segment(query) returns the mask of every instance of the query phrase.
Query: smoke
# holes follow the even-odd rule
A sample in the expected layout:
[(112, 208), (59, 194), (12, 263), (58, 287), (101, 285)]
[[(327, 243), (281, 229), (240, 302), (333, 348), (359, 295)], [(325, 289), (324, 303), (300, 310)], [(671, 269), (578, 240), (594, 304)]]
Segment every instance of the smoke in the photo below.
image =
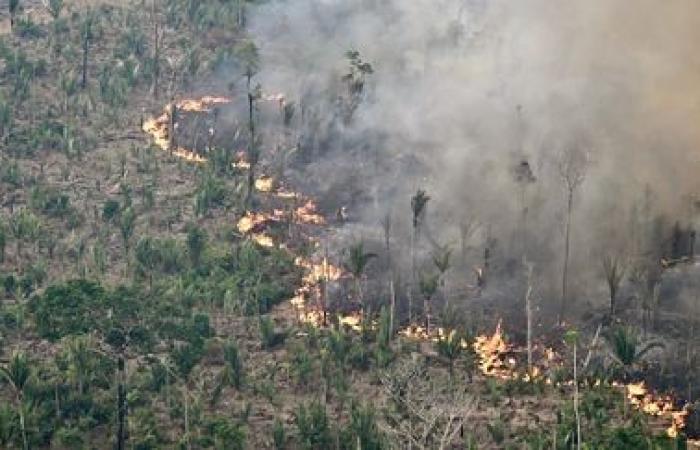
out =
[[(584, 181), (574, 197), (572, 269), (579, 284), (599, 275), (600, 252), (624, 246), (628, 253), (652, 217), (664, 217), (667, 223), (693, 221), (688, 195), (698, 191), (700, 146), (700, 55), (695, 48), (700, 32), (700, 3), (694, 0), (653, 1), (591, 0), (584, 2), (554, 2), (543, 0), (275, 0), (258, 8), (251, 19), (252, 34), (260, 48), (262, 63), (258, 80), (266, 90), (283, 92), (297, 104), (296, 131), (302, 146), (313, 151), (298, 180), (311, 180), (324, 205), (336, 208), (346, 203), (357, 226), (347, 233), (369, 237), (381, 236), (380, 219), (390, 210), (399, 240), (407, 239), (410, 217), (410, 197), (420, 186), (430, 193), (430, 233), (436, 241), (457, 245), (459, 223), (477, 220), (482, 226), (471, 243), (479, 248), (487, 232), (499, 240), (503, 260), (518, 260), (523, 247), (545, 275), (543, 291), (555, 284), (554, 269), (560, 266), (567, 197), (557, 168), (563, 152), (574, 150), (588, 154), (589, 163)], [(338, 105), (348, 94), (341, 77), (349, 71), (344, 53), (352, 48), (375, 69), (364, 85), (362, 101), (350, 123), (339, 120)], [(526, 160), (537, 180), (524, 189), (515, 180), (514, 169)]]

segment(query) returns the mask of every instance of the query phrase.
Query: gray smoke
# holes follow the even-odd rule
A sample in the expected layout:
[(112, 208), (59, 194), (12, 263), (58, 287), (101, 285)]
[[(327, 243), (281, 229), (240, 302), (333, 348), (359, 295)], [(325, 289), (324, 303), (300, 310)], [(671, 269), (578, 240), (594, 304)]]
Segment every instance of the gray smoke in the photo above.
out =
[[(700, 146), (700, 54), (695, 50), (700, 33), (700, 3), (694, 0), (653, 1), (593, 0), (582, 2), (556, 2), (541, 0), (276, 0), (260, 7), (251, 19), (252, 33), (261, 50), (262, 70), (258, 79), (266, 91), (278, 91), (316, 115), (316, 131), (322, 136), (318, 151), (300, 178), (314, 180), (316, 190), (329, 205), (349, 203), (351, 216), (361, 225), (347, 232), (353, 236), (380, 237), (379, 220), (390, 210), (400, 239), (408, 237), (411, 196), (419, 186), (430, 193), (431, 234), (440, 242), (457, 244), (459, 223), (471, 219), (483, 225), (472, 242), (478, 249), (488, 229), (499, 241), (504, 255), (515, 259), (522, 240), (544, 276), (543, 286), (556, 285), (553, 269), (560, 265), (566, 198), (556, 165), (561, 153), (573, 149), (589, 154), (590, 163), (584, 183), (575, 198), (573, 270), (580, 285), (599, 275), (599, 255), (608, 248), (626, 247), (637, 238), (632, 216), (664, 217), (666, 222), (693, 222), (688, 195), (698, 191)], [(338, 123), (334, 106), (338, 97), (346, 94), (341, 78), (349, 68), (344, 53), (353, 48), (375, 68), (365, 87), (364, 99), (350, 124)], [(528, 187), (524, 198), (527, 209), (526, 234), (517, 234), (522, 222), (523, 195), (512, 171), (527, 160), (537, 180)]]

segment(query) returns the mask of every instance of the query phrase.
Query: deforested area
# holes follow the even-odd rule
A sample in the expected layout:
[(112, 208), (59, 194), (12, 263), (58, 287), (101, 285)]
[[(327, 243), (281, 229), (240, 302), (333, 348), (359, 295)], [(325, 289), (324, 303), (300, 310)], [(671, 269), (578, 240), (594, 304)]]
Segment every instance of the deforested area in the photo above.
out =
[(8, 0), (0, 4), (0, 449), (249, 449), (370, 450), (389, 449), (669, 450), (700, 448), (700, 262), (696, 256), (696, 231), (700, 224), (700, 75), (700, 4), (695, 1), (395, 0)]

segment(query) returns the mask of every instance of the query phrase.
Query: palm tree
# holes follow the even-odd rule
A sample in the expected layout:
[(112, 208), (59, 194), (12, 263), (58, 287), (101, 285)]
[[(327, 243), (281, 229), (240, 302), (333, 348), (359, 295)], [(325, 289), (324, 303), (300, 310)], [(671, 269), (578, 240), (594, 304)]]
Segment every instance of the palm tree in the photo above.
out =
[(625, 380), (629, 377), (630, 373), (643, 359), (647, 353), (654, 349), (663, 347), (663, 344), (656, 342), (648, 342), (643, 344), (639, 339), (637, 334), (631, 327), (620, 327), (616, 328), (607, 339), (611, 348), (611, 355), (614, 360), (622, 369)]
[(423, 190), (419, 189), (411, 199), (412, 221), (411, 250), (411, 285), (408, 291), (409, 303), (409, 323), (412, 323), (412, 312), (413, 308), (412, 291), (416, 283), (416, 248), (419, 230), (430, 197)]
[(364, 243), (361, 241), (347, 249), (349, 254), (345, 262), (345, 267), (352, 275), (354, 282), (357, 299), (361, 306), (361, 314), (364, 322), (365, 306), (361, 280), (366, 268), (371, 260), (378, 256), (374, 253), (366, 252), (364, 248)]
[(69, 376), (77, 386), (78, 394), (81, 395), (85, 393), (85, 388), (93, 367), (93, 347), (91, 338), (88, 336), (75, 336), (67, 342), (67, 349)]
[(153, 286), (153, 274), (158, 266), (160, 253), (153, 240), (151, 237), (142, 237), (137, 243), (135, 250), (136, 259), (141, 269), (148, 275), (149, 287), (151, 290)]
[(450, 380), (452, 380), (455, 359), (456, 360), (462, 352), (462, 333), (455, 329), (453, 329), (446, 335), (441, 335), (436, 343), (438, 352), (441, 356), (447, 359), (449, 371)]
[(447, 287), (446, 273), (451, 267), (451, 260), (452, 250), (448, 245), (441, 246), (433, 253), (432, 257), (433, 263), (436, 267), (439, 273), (439, 284), (443, 291), (446, 307), (449, 307), (449, 297)]
[(135, 227), (135, 223), (136, 215), (133, 208), (129, 207), (122, 213), (120, 223), (120, 230), (122, 237), (124, 245), (125, 255), (127, 258), (127, 265), (130, 246), (129, 243), (134, 231)]
[(199, 268), (201, 257), (207, 245), (207, 235), (205, 231), (198, 226), (194, 224), (188, 227), (187, 236), (187, 244), (188, 254), (193, 267), (195, 269)]
[(625, 263), (621, 258), (611, 255), (606, 255), (603, 259), (602, 265), (607, 284), (609, 289), (610, 299), (610, 313), (611, 317), (614, 317), (616, 310), (616, 299), (618, 290), (624, 276), (626, 269)]
[(24, 409), (23, 402), (24, 390), (31, 376), (32, 372), (30, 364), (26, 356), (22, 353), (15, 353), (9, 363), (4, 367), (0, 367), (0, 377), (4, 378), (11, 386), (15, 394), (15, 399), (18, 411), (20, 422), (20, 428), (24, 450), (28, 450), (28, 442), (26, 433)]
[(439, 280), (439, 275), (435, 274), (422, 274), (420, 278), (419, 286), (421, 294), (422, 294), (424, 303), (423, 311), (424, 315), (426, 331), (430, 333), (430, 304), (433, 297), (437, 291)]

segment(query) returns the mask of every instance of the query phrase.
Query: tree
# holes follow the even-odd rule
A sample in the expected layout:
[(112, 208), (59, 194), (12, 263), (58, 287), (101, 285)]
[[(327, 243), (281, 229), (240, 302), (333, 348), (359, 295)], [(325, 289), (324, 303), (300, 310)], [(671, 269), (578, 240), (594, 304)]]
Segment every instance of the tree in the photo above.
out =
[(8, 3), (9, 8), (10, 20), (10, 25), (11, 31), (14, 27), (15, 21), (15, 17), (20, 5), (20, 0), (9, 0), (9, 5)]
[(451, 260), (452, 250), (448, 245), (437, 247), (432, 256), (433, 263), (437, 269), (439, 274), (438, 280), (443, 292), (446, 307), (449, 308), (449, 294), (447, 287), (446, 273), (451, 267)]
[(86, 393), (86, 385), (88, 382), (94, 366), (94, 343), (89, 335), (80, 335), (69, 338), (67, 344), (68, 373), (69, 379), (73, 381), (77, 389), (78, 394), (82, 395)]
[(448, 361), (449, 374), (452, 381), (454, 363), (461, 353), (462, 351), (462, 343), (463, 337), (462, 333), (455, 329), (452, 329), (447, 335), (441, 334), (438, 339), (437, 344), (438, 353)]
[(246, 83), (248, 102), (248, 132), (249, 130), (247, 156), (249, 166), (245, 202), (246, 207), (250, 209), (250, 203), (252, 199), (255, 187), (255, 176), (257, 165), (259, 161), (260, 145), (259, 139), (256, 134), (255, 113), (255, 106), (257, 101), (261, 98), (262, 94), (260, 85), (252, 87), (252, 80), (259, 70), (259, 53), (257, 48), (252, 41), (245, 41), (236, 48), (236, 55), (242, 63), (244, 72), (243, 75), (246, 79)]
[(1, 221), (0, 224), (0, 264), (5, 262), (5, 253), (7, 242), (7, 235), (6, 231), (5, 226)]
[(128, 263), (128, 259), (130, 247), (130, 240), (133, 235), (135, 226), (136, 215), (133, 208), (129, 207), (124, 210), (121, 216), (120, 221), (120, 230), (124, 246), (125, 254)]
[(624, 277), (626, 266), (625, 261), (616, 256), (610, 255), (606, 255), (603, 259), (602, 265), (604, 274), (608, 285), (610, 298), (610, 313), (611, 317), (614, 317), (616, 312), (616, 300), (619, 287)]
[(40, 223), (37, 217), (26, 209), (22, 209), (10, 218), (10, 231), (14, 239), (15, 239), (17, 258), (21, 257), (22, 244), (24, 240), (36, 237), (40, 228)]
[(4, 378), (14, 391), (16, 406), (20, 421), (20, 429), (22, 440), (24, 450), (29, 450), (25, 424), (24, 403), (24, 391), (32, 374), (31, 366), (26, 356), (22, 353), (17, 352), (13, 354), (12, 358), (6, 366), (0, 368), (0, 377)]
[(344, 263), (345, 267), (352, 275), (354, 282), (357, 299), (361, 307), (361, 314), (364, 322), (365, 305), (362, 287), (362, 278), (369, 262), (378, 255), (374, 253), (366, 252), (364, 249), (364, 243), (360, 241), (348, 249), (348, 256)]
[(355, 112), (359, 106), (363, 98), (365, 85), (367, 76), (373, 74), (373, 67), (368, 63), (362, 60), (358, 51), (354, 50), (350, 50), (345, 53), (349, 64), (349, 69), (348, 73), (344, 75), (342, 79), (347, 84), (347, 99), (345, 103), (344, 119), (346, 123), (350, 122)]
[(430, 198), (425, 191), (419, 189), (411, 199), (412, 223), (411, 248), (411, 285), (408, 291), (409, 303), (409, 323), (412, 323), (413, 306), (412, 295), (413, 289), (416, 283), (416, 248), (421, 224), (425, 215), (426, 208)]
[(187, 238), (187, 244), (188, 254), (193, 268), (198, 269), (201, 263), (201, 257), (207, 245), (207, 233), (200, 227), (194, 224), (188, 227)]
[(587, 152), (576, 147), (571, 147), (560, 154), (558, 165), (558, 172), (565, 189), (567, 205), (565, 224), (565, 243), (562, 276), (562, 280), (561, 301), (559, 315), (559, 321), (562, 321), (567, 311), (568, 303), (568, 274), (570, 251), (570, 244), (573, 208), (574, 204), (574, 196), (576, 191), (584, 181), (589, 162)]
[(152, 289), (153, 283), (153, 274), (157, 268), (161, 260), (160, 255), (159, 248), (155, 245), (154, 240), (150, 237), (142, 237), (137, 243), (135, 250), (135, 256), (141, 270), (147, 274), (150, 288)]
[(394, 280), (394, 273), (391, 246), (391, 233), (392, 225), (391, 214), (387, 213), (382, 221), (382, 226), (384, 233), (384, 239), (385, 249), (387, 256), (387, 265), (389, 281), (390, 307), (389, 332), (393, 336), (394, 330), (396, 303), (396, 296)]
[(239, 390), (242, 389), (244, 377), (244, 368), (239, 349), (235, 342), (231, 341), (224, 346), (224, 360), (226, 361), (227, 365), (225, 370), (230, 370), (231, 382), (234, 387)]
[(607, 338), (609, 344), (611, 348), (611, 355), (614, 360), (622, 370), (625, 381), (627, 380), (635, 366), (641, 362), (647, 353), (657, 348), (663, 347), (663, 344), (656, 342), (650, 342), (643, 344), (639, 339), (637, 334), (632, 328), (620, 326), (614, 329), (612, 333)]
[(95, 17), (90, 9), (86, 14), (80, 26), (80, 33), (82, 45), (82, 65), (81, 74), (82, 72), (81, 81), (81, 88), (84, 89), (87, 87), (87, 70), (90, 46), (94, 37), (93, 26)]
[(421, 274), (419, 285), (419, 289), (423, 298), (424, 304), (423, 311), (425, 322), (425, 327), (427, 332), (430, 333), (430, 325), (431, 313), (430, 304), (433, 297), (437, 291), (439, 280), (439, 275), (435, 274)]
[(183, 381), (184, 413), (185, 439), (187, 449), (191, 448), (190, 440), (189, 417), (189, 378), (192, 371), (202, 357), (202, 348), (198, 345), (188, 343), (174, 348), (171, 352), (171, 358), (179, 376)]

